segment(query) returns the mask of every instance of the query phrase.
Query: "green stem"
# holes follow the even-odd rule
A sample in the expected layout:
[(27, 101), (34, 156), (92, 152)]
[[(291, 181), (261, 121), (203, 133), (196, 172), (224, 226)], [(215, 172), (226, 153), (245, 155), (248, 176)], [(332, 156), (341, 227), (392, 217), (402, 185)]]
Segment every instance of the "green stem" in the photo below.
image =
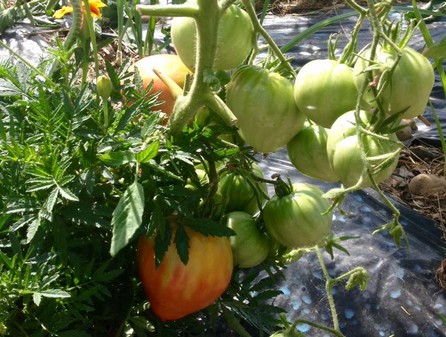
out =
[[(339, 322), (336, 308), (333, 295), (332, 293), (333, 287), (336, 283), (334, 279), (330, 276), (328, 271), (323, 260), (321, 250), (317, 246), (316, 251), (317, 257), (322, 270), (324, 276), (326, 280), (325, 288), (330, 310), (332, 317), (333, 325), (333, 329), (341, 334), (340, 329)], [(339, 336), (343, 336), (342, 334)]]
[(122, 65), (122, 43), (124, 32), (123, 26), (124, 8), (123, 0), (117, 0), (117, 27), (118, 31), (117, 48), (117, 63), (118, 65)]
[(322, 324), (312, 321), (304, 319), (296, 319), (293, 323), (292, 328), (295, 328), (299, 324), (306, 324), (316, 328), (327, 332), (337, 337), (345, 337), (345, 335), (341, 333), (341, 332), (334, 329), (326, 326)]
[(92, 47), (92, 51), (95, 67), (95, 78), (99, 78), (99, 68), (98, 51), (95, 32), (93, 19), (91, 15), (91, 12), (88, 0), (83, 0), (84, 2), (85, 11), (86, 15), (85, 20), (87, 24), (90, 42)]
[(104, 99), (103, 102), (104, 121), (104, 128), (106, 131), (109, 125), (109, 120), (108, 105), (108, 101)]
[[(65, 51), (69, 51), (76, 41), (80, 34), (82, 26), (82, 19), (83, 15), (82, 10), (82, 0), (71, 0), (71, 2), (73, 9), (72, 21), (70, 29), (65, 39), (63, 46)], [(48, 71), (48, 77), (52, 76), (59, 64), (58, 60), (56, 58), (52, 63)]]
[(269, 46), (276, 56), (281, 62), (283, 64), (285, 64), (292, 74), (296, 75), (295, 71), (291, 65), (286, 59), (284, 55), (280, 49), (275, 42), (268, 33), (263, 27), (260, 22), (257, 18), (256, 12), (251, 0), (242, 0), (242, 1), (254, 27), (255, 30), (265, 39)]
[(72, 21), (70, 29), (68, 33), (64, 42), (64, 48), (67, 50), (71, 48), (74, 44), (76, 40), (80, 33), (82, 25), (82, 6), (81, 1), (83, 0), (71, 0), (71, 2), (73, 9)]
[(207, 98), (206, 100), (207, 106), (218, 114), (227, 125), (232, 126), (236, 126), (237, 124), (237, 118), (224, 102), (219, 96), (213, 93), (211, 93)]
[(344, 49), (342, 54), (340, 58), (339, 57), (339, 62), (342, 63), (352, 66), (353, 63), (355, 59), (354, 55), (355, 55), (357, 44), (359, 33), (362, 26), (367, 16), (367, 12), (359, 12), (359, 17), (357, 21), (353, 30), (351, 38), (349, 42)]
[(352, 0), (345, 0), (345, 1), (348, 5), (349, 6), (361, 15), (366, 15), (367, 13), (367, 9), (359, 5), (356, 1)]

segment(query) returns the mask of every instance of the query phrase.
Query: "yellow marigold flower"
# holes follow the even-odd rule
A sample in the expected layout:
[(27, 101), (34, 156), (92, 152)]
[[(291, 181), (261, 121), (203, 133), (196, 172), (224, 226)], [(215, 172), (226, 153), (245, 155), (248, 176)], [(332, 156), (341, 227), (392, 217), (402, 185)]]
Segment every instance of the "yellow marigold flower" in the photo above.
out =
[[(100, 0), (89, 0), (90, 11), (93, 18), (100, 18), (102, 15), (100, 9), (101, 8), (108, 6), (105, 4)], [(73, 12), (73, 7), (71, 6), (62, 6), (62, 8), (56, 11), (53, 15), (54, 18), (59, 19), (63, 17), (67, 14), (69, 14)], [(83, 6), (83, 1), (82, 4)]]
[(100, 18), (102, 15), (100, 9), (101, 8), (106, 7), (106, 3), (105, 5), (101, 0), (89, 0), (91, 15), (94, 18)]
[(56, 11), (53, 15), (54, 18), (59, 19), (65, 16), (65, 15), (73, 12), (73, 7), (69, 6), (62, 6), (62, 8)]

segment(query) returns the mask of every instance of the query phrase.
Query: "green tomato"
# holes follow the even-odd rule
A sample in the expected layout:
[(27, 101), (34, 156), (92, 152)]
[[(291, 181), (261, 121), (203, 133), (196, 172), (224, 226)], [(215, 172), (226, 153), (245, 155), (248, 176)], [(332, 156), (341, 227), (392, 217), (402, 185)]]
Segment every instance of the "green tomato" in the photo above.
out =
[(324, 127), (313, 124), (310, 124), (303, 128), (287, 145), (287, 150), (288, 156), (292, 164), (302, 173), (307, 176), (317, 179), (329, 182), (335, 182), (339, 180), (337, 176), (332, 169), (329, 163), (327, 151), (327, 144), (328, 130)]
[[(220, 21), (217, 39), (217, 48), (214, 63), (214, 70), (229, 70), (237, 67), (245, 60), (253, 48), (255, 39), (254, 28), (248, 14), (242, 9), (236, 5), (231, 5), (223, 14)], [(180, 57), (182, 61), (189, 69), (194, 70), (196, 59), (197, 36), (195, 19), (188, 17), (177, 17), (172, 20), (171, 29), (171, 33), (172, 43), (177, 53)], [(197, 1), (188, 1), (192, 3)]]
[[(372, 186), (372, 182), (365, 170), (365, 165), (361, 153), (359, 139), (356, 129), (355, 111), (350, 111), (338, 118), (329, 131), (327, 139), (327, 149), (328, 157), (331, 167), (340, 180), (347, 188), (356, 185), (361, 178), (362, 181), (358, 187), (363, 188)], [(369, 165), (372, 167), (372, 175), (377, 184), (388, 178), (394, 171), (398, 162), (398, 156), (401, 145), (395, 134), (380, 135), (379, 137), (368, 134), (362, 134), (362, 142)], [(366, 129), (370, 126), (369, 124), (372, 114), (362, 110), (360, 113), (360, 119)]]
[(235, 231), (236, 235), (229, 238), (233, 253), (234, 265), (240, 268), (250, 268), (258, 265), (264, 261), (270, 252), (270, 244), (269, 237), (264, 233), (262, 233), (253, 216), (250, 214), (237, 211), (227, 214), (227, 226)]
[(377, 107), (377, 100), (373, 92), (373, 87), (380, 92), (378, 100), (387, 114), (391, 114), (402, 113), (401, 118), (413, 118), (422, 114), (426, 107), (435, 79), (433, 67), (427, 58), (410, 47), (405, 47), (402, 52), (402, 55), (392, 73), (390, 71), (397, 60), (397, 53), (391, 49), (378, 46), (373, 64), (373, 68), (371, 76), (372, 81), (368, 80), (366, 71), (370, 66), (369, 62), (371, 50), (367, 49), (360, 56), (354, 66), (355, 82), (359, 89), (365, 81), (373, 83), (368, 86), (363, 98), (367, 105), (365, 107)]
[(294, 85), (294, 97), (298, 107), (307, 117), (320, 126), (327, 128), (331, 127), (336, 118), (355, 107), (358, 94), (355, 84), (353, 72), (352, 68), (346, 65), (333, 60), (325, 59), (323, 60), (313, 60), (305, 64), (298, 73)]
[(332, 226), (332, 212), (327, 212), (330, 206), (330, 202), (323, 197), (323, 192), (317, 187), (313, 185), (304, 183), (294, 183), (292, 193), (282, 196), (275, 196), (268, 200), (263, 209), (263, 215), (265, 226), (270, 237), (287, 247), (292, 248), (300, 248), (313, 246), (321, 242), (331, 230)]
[(227, 86), (227, 94), (226, 101), (228, 106), (238, 119), (239, 133), (242, 139), (256, 151), (263, 153), (273, 152), (287, 144), (302, 128), (306, 117), (299, 110), (294, 101), (292, 83), (281, 75), (256, 66), (241, 66), (232, 76)]
[(250, 174), (263, 178), (263, 173), (256, 163), (252, 163), (251, 171), (250, 173), (239, 169), (230, 167), (227, 169), (223, 169), (220, 174), (220, 179), (216, 195), (217, 200), (219, 200), (225, 212), (227, 213), (235, 211), (244, 211), (251, 214), (255, 214), (259, 211), (259, 207), (266, 201), (267, 195), (267, 183), (254, 179)]

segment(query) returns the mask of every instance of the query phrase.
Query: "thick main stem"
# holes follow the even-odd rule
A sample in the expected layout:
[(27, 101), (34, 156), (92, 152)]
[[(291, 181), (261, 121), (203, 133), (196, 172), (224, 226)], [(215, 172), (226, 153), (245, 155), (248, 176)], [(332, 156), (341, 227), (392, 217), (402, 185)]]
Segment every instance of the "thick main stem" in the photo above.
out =
[(218, 29), (221, 15), (221, 11), (217, 0), (196, 0), (199, 8), (196, 16), (194, 17), (197, 31), (196, 50), (197, 50), (194, 77), (189, 94), (187, 96), (179, 97), (175, 105), (174, 110), (169, 122), (170, 127), (173, 135), (180, 133), (183, 127), (194, 115), (199, 108), (205, 104), (204, 98), (212, 93), (208, 83), (205, 82), (204, 76), (206, 71), (212, 71), (213, 64), (217, 48), (217, 39)]
[(197, 51), (194, 76), (190, 91), (185, 95), (177, 98), (172, 115), (170, 118), (169, 123), (171, 134), (175, 136), (181, 133), (182, 129), (193, 117), (202, 106), (208, 106), (216, 109), (217, 113), (230, 124), (235, 124), (236, 118), (228, 108), (222, 108), (220, 102), (212, 91), (205, 78), (206, 72), (212, 72), (214, 60), (217, 48), (217, 44), (218, 30), (221, 17), (225, 9), (234, 1), (228, 0), (221, 4), (216, 0), (197, 0), (196, 5), (187, 3), (183, 5), (157, 6), (138, 6), (137, 8), (142, 14), (156, 16), (176, 16), (191, 17), (195, 20), (197, 33), (196, 48)]

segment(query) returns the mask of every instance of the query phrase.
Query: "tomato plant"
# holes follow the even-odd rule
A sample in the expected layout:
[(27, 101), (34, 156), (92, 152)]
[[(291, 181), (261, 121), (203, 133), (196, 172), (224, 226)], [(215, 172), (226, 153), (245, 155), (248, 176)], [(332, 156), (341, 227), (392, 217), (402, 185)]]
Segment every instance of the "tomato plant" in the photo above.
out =
[(236, 235), (230, 237), (230, 241), (233, 253), (234, 261), (234, 266), (238, 266), (240, 268), (250, 268), (258, 265), (264, 261), (270, 252), (270, 241), (268, 236), (264, 233), (262, 233), (254, 217), (250, 214), (245, 212), (235, 211), (226, 215), (227, 226), (235, 231)]
[(181, 88), (184, 86), (186, 76), (192, 73), (182, 62), (178, 55), (172, 54), (154, 54), (137, 60), (129, 70), (132, 71), (138, 71), (143, 83), (143, 89), (146, 90), (151, 83), (153, 85), (147, 95), (153, 95), (158, 93), (158, 99), (161, 103), (154, 108), (161, 110), (168, 115), (171, 115), (175, 103), (175, 99), (166, 84), (157, 76), (153, 70), (155, 68), (169, 77)]
[[(213, 66), (215, 70), (229, 70), (237, 67), (247, 58), (254, 46), (254, 29), (251, 21), (247, 13), (235, 4), (226, 9), (221, 18), (218, 29), (217, 44), (217, 48)], [(178, 54), (189, 69), (194, 69), (196, 59), (197, 37), (195, 19), (187, 17), (179, 17), (173, 19), (171, 27), (171, 35), (173, 46)]]
[(328, 132), (326, 128), (313, 124), (309, 124), (302, 129), (295, 137), (288, 142), (287, 147), (288, 156), (292, 164), (302, 173), (313, 178), (329, 182), (335, 182), (339, 180), (337, 176), (333, 171), (328, 160), (327, 147), (327, 142)]
[(227, 104), (238, 119), (239, 133), (243, 140), (256, 151), (266, 153), (275, 151), (286, 144), (291, 138), (297, 134), (304, 124), (305, 117), (298, 109), (295, 103), (293, 95), (293, 85), (289, 80), (277, 73), (255, 66), (241, 66), (232, 76), (227, 86)]
[(231, 246), (227, 237), (221, 237), (205, 236), (187, 227), (184, 228), (189, 238), (189, 256), (187, 264), (183, 264), (177, 252), (175, 242), (176, 225), (173, 224), (172, 241), (159, 266), (155, 266), (155, 242), (153, 238), (140, 237), (138, 244), (137, 258), (140, 277), (152, 311), (163, 321), (176, 320), (198, 311), (212, 304), (226, 289), (231, 279), (233, 268), (233, 258)]
[(330, 127), (336, 118), (355, 107), (358, 94), (355, 84), (353, 72), (352, 68), (346, 65), (330, 59), (321, 59), (308, 62), (300, 69), (296, 77), (294, 85), (294, 98), (299, 109), (310, 119), (317, 124), (326, 128)]
[(290, 248), (301, 248), (315, 245), (322, 242), (325, 236), (330, 232), (332, 224), (332, 212), (328, 210), (330, 206), (330, 202), (322, 197), (323, 193), (319, 188), (313, 185), (304, 183), (295, 183), (291, 186), (285, 186), (283, 180), (276, 188), (276, 195), (267, 201), (263, 209), (263, 217), (267, 233), (274, 239), (283, 245)]
[[(433, 67), (426, 57), (408, 46), (402, 50), (401, 58), (398, 59), (397, 52), (386, 46), (378, 46), (376, 52), (374, 59), (370, 61), (371, 50), (367, 49), (359, 56), (357, 61), (354, 66), (355, 82), (359, 89), (366, 79), (370, 75), (370, 84), (367, 88), (363, 98), (366, 104), (370, 107), (377, 107), (379, 103), (387, 114), (401, 114), (401, 118), (413, 118), (421, 115), (424, 111), (430, 95), (435, 79)], [(370, 67), (370, 62), (372, 62), (373, 66), (370, 74), (366, 70)]]
[[(389, 177), (395, 169), (397, 164), (400, 145), (395, 134), (376, 135), (363, 133), (360, 137), (357, 133), (355, 111), (351, 111), (346, 113), (337, 119), (329, 131), (327, 139), (327, 151), (330, 164), (333, 170), (343, 184), (347, 187), (355, 186), (360, 180), (360, 187), (367, 187), (373, 184), (367, 173), (365, 159), (366, 159), (371, 168), (371, 173), (376, 182), (380, 183)], [(371, 128), (370, 122), (374, 114), (361, 110), (359, 116), (364, 128)], [(362, 158), (361, 141), (364, 148), (366, 158)]]

